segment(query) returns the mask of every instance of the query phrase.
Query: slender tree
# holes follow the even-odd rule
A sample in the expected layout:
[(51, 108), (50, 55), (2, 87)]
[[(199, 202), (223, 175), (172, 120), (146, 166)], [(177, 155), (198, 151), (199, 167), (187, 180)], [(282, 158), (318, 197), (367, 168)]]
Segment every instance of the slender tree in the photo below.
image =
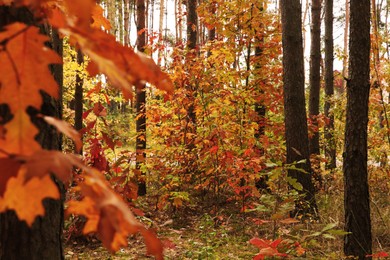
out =
[[(189, 51), (187, 58), (187, 63), (189, 64), (193, 63), (193, 61), (197, 54), (196, 53), (198, 34), (198, 18), (196, 10), (197, 6), (197, 0), (188, 0), (187, 3), (187, 47)], [(196, 131), (196, 124), (195, 101), (195, 93), (196, 87), (193, 82), (187, 86), (191, 96), (190, 97), (191, 100), (188, 106), (187, 110), (187, 114), (188, 130), (193, 133), (197, 132)], [(185, 137), (186, 139), (185, 143), (191, 150), (193, 147), (193, 138), (189, 138)]]
[[(50, 260), (63, 259), (62, 239), (63, 211), (63, 205), (62, 200), (45, 199), (43, 204), (45, 208), (45, 215), (36, 219), (31, 228), (27, 226), (26, 222), (19, 220), (14, 211), (10, 211), (0, 214), (0, 259), (17, 259)], [(32, 109), (28, 111), (32, 121), (40, 130), (37, 139), (44, 149), (61, 149), (61, 139), (54, 129), (50, 127), (44, 122), (42, 118), (36, 116), (38, 113), (61, 118), (61, 100), (54, 100), (46, 94), (42, 93), (44, 103), (39, 111)], [(32, 25), (36, 24), (30, 11), (24, 8), (6, 7), (1, 5), (0, 10), (0, 31), (6, 25), (17, 21)], [(47, 29), (45, 30), (42, 26), (42, 31), (46, 34), (50, 35), (52, 39), (50, 46), (62, 56), (62, 43), (56, 31)], [(0, 125), (5, 124), (12, 116), (5, 105), (0, 104)], [(62, 66), (58, 65), (50, 66), (56, 81), (62, 86)], [(60, 183), (57, 184), (62, 187)]]
[[(146, 147), (146, 86), (143, 82), (136, 85), (136, 112), (137, 116), (136, 121), (136, 130), (137, 134), (136, 143), (136, 170), (140, 177), (138, 185), (138, 195), (142, 196), (146, 194), (146, 182), (142, 173), (141, 172), (141, 166), (145, 161), (146, 155), (145, 151)], [(146, 13), (145, 0), (137, 0), (137, 29), (138, 33), (137, 42), (137, 49), (143, 53), (146, 45), (146, 34), (145, 30), (146, 22)]]
[(324, 111), (325, 115), (329, 120), (325, 126), (324, 133), (325, 131), (325, 154), (327, 161), (326, 165), (326, 169), (336, 169), (336, 148), (334, 136), (334, 117), (332, 111), (331, 113), (333, 94), (334, 96), (334, 81), (333, 62), (334, 58), (333, 27), (333, 0), (325, 0), (325, 100)]
[[(342, 76), (345, 78), (347, 78), (348, 70), (348, 43), (349, 33), (350, 15), (350, 11), (349, 4), (350, 0), (345, 0), (345, 18), (344, 37), (343, 57), (343, 61)], [(340, 90), (341, 93), (344, 92), (346, 85), (347, 82), (345, 81), (343, 82), (343, 86)]]
[[(310, 60), (310, 82), (309, 105), (309, 116), (315, 128), (318, 128), (319, 103), (320, 99), (320, 84), (321, 50), (321, 4), (322, 0), (312, 0), (311, 11), (312, 16), (311, 25), (311, 37)], [(319, 132), (315, 130), (313, 134), (309, 140), (310, 154), (320, 155), (319, 136)]]
[[(75, 122), (74, 126), (76, 130), (80, 131), (83, 127), (83, 119), (82, 115), (83, 113), (83, 79), (81, 75), (81, 71), (76, 74), (75, 85), (74, 103), (75, 105), (74, 107), (75, 111)], [(82, 53), (79, 49), (77, 52), (77, 56), (76, 58), (80, 69), (82, 67), (84, 62), (84, 58)], [(82, 153), (81, 149), (79, 153)]]
[(351, 0), (350, 5), (350, 14), (349, 69), (349, 78), (347, 81), (347, 98), (346, 121), (343, 163), (344, 181), (345, 228), (345, 231), (352, 232), (344, 237), (344, 255), (358, 257), (358, 259), (366, 259), (366, 254), (371, 254), (372, 246), (369, 193), (367, 165), (367, 137), (368, 115), (368, 108), (370, 85), (370, 0)]
[(283, 55), (284, 106), (285, 120), (285, 132), (287, 155), (287, 164), (295, 163), (297, 168), (303, 169), (306, 173), (297, 170), (289, 169), (287, 174), (291, 177), (296, 179), (302, 185), (303, 190), (299, 191), (303, 196), (303, 201), (296, 202), (296, 213), (303, 214), (308, 217), (309, 215), (316, 216), (316, 206), (314, 188), (311, 177), (312, 173), (309, 157), (309, 146), (307, 120), (306, 116), (304, 86), (304, 68), (301, 17), (301, 4), (299, 0), (281, 0), (282, 41)]

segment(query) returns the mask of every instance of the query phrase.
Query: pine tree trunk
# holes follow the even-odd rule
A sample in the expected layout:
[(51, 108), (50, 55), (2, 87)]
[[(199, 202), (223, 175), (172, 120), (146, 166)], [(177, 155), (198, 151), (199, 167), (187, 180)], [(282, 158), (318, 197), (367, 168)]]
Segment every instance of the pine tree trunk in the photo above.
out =
[[(320, 88), (320, 80), (321, 46), (321, 0), (312, 0), (311, 11), (312, 15), (311, 30), (311, 38), (310, 61), (310, 83), (309, 106), (309, 117), (313, 123), (314, 127), (318, 128), (318, 122), (317, 118), (319, 114)], [(320, 155), (319, 138), (319, 132), (315, 131), (309, 141), (310, 154)]]
[[(83, 112), (83, 84), (84, 80), (83, 79), (80, 75), (81, 71), (76, 74), (75, 84), (74, 105), (75, 103), (74, 109), (75, 107), (75, 117), (74, 122), (75, 120), (74, 128), (78, 131), (80, 131), (83, 127), (83, 116), (82, 118)], [(76, 57), (79, 68), (82, 68), (84, 61), (83, 53), (79, 50), (77, 52), (77, 57)], [(79, 152), (82, 154), (82, 151)]]
[[(136, 145), (136, 170), (139, 177), (138, 184), (138, 195), (142, 196), (146, 194), (146, 184), (145, 177), (143, 173), (141, 173), (141, 166), (145, 162), (146, 154), (145, 155), (146, 144), (146, 86), (144, 83), (136, 84), (136, 112), (137, 116), (136, 123), (136, 130), (137, 134)], [(137, 0), (137, 31), (143, 33), (138, 33), (137, 42), (137, 49), (142, 52), (143, 52), (146, 45), (146, 35), (145, 30), (146, 23), (145, 0)]]
[(346, 121), (345, 138), (343, 160), (345, 220), (345, 231), (352, 233), (346, 235), (344, 241), (344, 255), (358, 257), (358, 259), (368, 259), (364, 256), (371, 254), (372, 246), (369, 193), (367, 163), (367, 137), (368, 115), (368, 107), (370, 87), (370, 0), (351, 0), (350, 5), (350, 13), (349, 72), (350, 77), (347, 83), (347, 98)]
[[(301, 14), (301, 5), (299, 0), (281, 0), (282, 35), (283, 59), (284, 102), (285, 124), (285, 132), (287, 155), (287, 163), (291, 164), (295, 163), (295, 166), (307, 172), (303, 173), (299, 171), (290, 169), (288, 171), (288, 175), (296, 180), (303, 186), (303, 190), (299, 191), (303, 196), (304, 203), (296, 202), (296, 213), (304, 215), (304, 217), (317, 216), (317, 209), (315, 200), (314, 187), (311, 177), (312, 173), (309, 157), (309, 148), (308, 131), (306, 115), (304, 87), (304, 72), (303, 49), (302, 37)], [(304, 206), (307, 202), (308, 207)]]
[[(345, 20), (344, 35), (344, 39), (343, 58), (343, 63), (342, 76), (345, 78), (349, 77), (348, 76), (348, 44), (349, 33), (350, 15), (350, 9), (349, 4), (350, 0), (345, 0)], [(339, 90), (341, 94), (342, 93), (343, 93), (346, 87), (347, 82), (345, 81), (343, 81), (343, 87)]]
[(329, 120), (324, 129), (325, 135), (325, 156), (327, 160), (326, 165), (326, 169), (336, 169), (336, 146), (334, 136), (334, 118), (333, 113), (330, 112), (333, 105), (332, 101), (334, 94), (334, 79), (333, 64), (334, 58), (333, 27), (333, 0), (325, 0), (325, 97), (324, 114)]
[[(62, 238), (63, 214), (63, 200), (45, 199), (44, 204), (46, 215), (43, 217), (38, 217), (30, 229), (24, 221), (19, 221), (14, 211), (10, 211), (0, 214), (0, 259), (9, 260), (29, 259), (36, 260), (50, 260), (63, 259)], [(47, 115), (61, 118), (61, 100), (55, 101), (47, 95), (43, 94), (44, 103), (40, 112), (32, 109), (28, 112), (32, 118), (32, 122), (37, 125), (40, 131), (36, 141), (40, 142), (43, 148), (61, 150), (61, 139), (55, 130), (47, 125), (42, 119), (37, 117), (38, 112)], [(0, 29), (4, 26), (13, 22), (18, 21), (30, 24), (34, 24), (34, 19), (28, 9), (0, 6)], [(62, 56), (62, 43), (57, 33), (53, 31), (45, 33), (51, 33), (52, 39), (51, 47)], [(62, 86), (62, 65), (52, 65), (51, 69), (57, 82)], [(9, 111), (2, 106), (0, 113), (2, 118), (9, 118)], [(0, 124), (5, 124), (3, 120)], [(58, 183), (62, 190), (62, 185)]]

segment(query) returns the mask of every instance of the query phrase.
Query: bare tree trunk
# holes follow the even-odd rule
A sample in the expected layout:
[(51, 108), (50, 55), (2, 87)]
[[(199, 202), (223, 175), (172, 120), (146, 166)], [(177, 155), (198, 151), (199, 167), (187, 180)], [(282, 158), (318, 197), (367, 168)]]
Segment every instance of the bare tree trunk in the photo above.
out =
[[(146, 195), (146, 182), (145, 178), (144, 173), (141, 172), (141, 166), (145, 161), (146, 155), (145, 151), (146, 147), (146, 86), (144, 83), (136, 84), (136, 112), (137, 116), (136, 123), (136, 130), (137, 134), (136, 143), (136, 170), (139, 177), (138, 184), (138, 195), (142, 196)], [(137, 29), (138, 33), (137, 42), (137, 49), (143, 52), (145, 48), (146, 44), (146, 33), (144, 29), (146, 25), (145, 21), (147, 16), (146, 17), (145, 4), (145, 0), (137, 0)]]
[(334, 94), (334, 75), (333, 68), (334, 54), (333, 31), (333, 0), (325, 0), (325, 100), (324, 111), (325, 115), (329, 120), (324, 129), (325, 135), (325, 156), (327, 160), (325, 168), (331, 170), (336, 168), (336, 146), (334, 136), (334, 118), (333, 113), (330, 112), (333, 105), (332, 101)]
[[(289, 169), (287, 174), (298, 181), (302, 185), (303, 190), (299, 191), (303, 196), (304, 202), (297, 200), (296, 207), (296, 214), (303, 215), (303, 217), (317, 216), (317, 208), (315, 198), (315, 190), (311, 179), (312, 173), (309, 157), (309, 149), (308, 130), (305, 105), (304, 82), (304, 67), (303, 54), (301, 8), (300, 0), (281, 0), (282, 37), (283, 57), (284, 104), (285, 120), (285, 131), (287, 155), (287, 163), (292, 164), (308, 173), (303, 173), (297, 170)], [(308, 206), (305, 206), (306, 202)]]
[[(81, 71), (78, 71), (76, 75), (75, 84), (75, 92), (74, 96), (75, 106), (75, 124), (74, 126), (76, 130), (80, 131), (83, 127), (83, 116), (82, 118), (83, 110), (83, 79), (80, 75)], [(82, 67), (84, 62), (84, 58), (82, 53), (79, 49), (77, 52), (77, 62), (80, 69)], [(82, 154), (82, 151), (79, 152)]]
[(124, 44), (125, 46), (129, 46), (130, 44), (130, 4), (129, 0), (124, 0)]
[[(344, 35), (344, 39), (343, 58), (343, 64), (342, 75), (344, 78), (344, 79), (348, 77), (348, 44), (349, 32), (350, 14), (349, 1), (351, 0), (345, 0), (345, 20)], [(347, 82), (345, 81), (343, 81), (343, 86), (340, 91), (341, 91), (342, 94), (346, 88)]]
[(345, 216), (345, 231), (352, 232), (344, 237), (344, 255), (357, 257), (362, 260), (372, 258), (365, 255), (372, 253), (371, 221), (370, 216), (370, 204), (368, 180), (367, 159), (367, 138), (368, 116), (368, 107), (370, 87), (370, 0), (351, 0), (350, 7), (350, 15), (349, 72), (350, 77), (347, 83), (347, 97), (346, 120), (343, 169), (344, 175), (344, 194)]

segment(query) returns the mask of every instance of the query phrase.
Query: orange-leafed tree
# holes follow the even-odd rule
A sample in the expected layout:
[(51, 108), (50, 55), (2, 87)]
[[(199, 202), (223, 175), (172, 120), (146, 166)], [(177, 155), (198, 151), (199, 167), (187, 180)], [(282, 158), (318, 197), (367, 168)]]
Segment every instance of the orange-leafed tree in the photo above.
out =
[[(50, 38), (41, 33), (46, 29), (70, 37), (70, 42), (91, 59), (87, 70), (92, 77), (103, 72), (110, 80), (111, 85), (123, 91), (127, 95), (131, 95), (133, 86), (142, 81), (146, 81), (168, 92), (172, 92), (172, 83), (167, 75), (161, 72), (151, 59), (137, 53), (131, 48), (123, 46), (115, 41), (115, 38), (101, 29), (107, 25), (101, 14), (101, 8), (92, 0), (75, 1), (17, 0), (0, 0), (0, 7), (0, 133), (0, 211), (5, 215), (13, 215), (13, 218), (1, 218), (0, 258), (9, 259), (63, 259), (60, 236), (61, 236), (62, 213), (60, 204), (49, 210), (46, 202), (53, 199), (59, 201), (60, 192), (52, 175), (66, 185), (70, 180), (74, 166), (82, 170), (84, 181), (80, 187), (82, 195), (81, 201), (70, 201), (67, 207), (67, 214), (83, 214), (87, 219), (83, 232), (87, 233), (92, 232), (97, 233), (105, 246), (113, 252), (127, 245), (127, 235), (139, 233), (143, 235), (149, 254), (155, 255), (157, 259), (162, 259), (162, 245), (155, 235), (138, 222), (126, 205), (111, 189), (101, 173), (95, 169), (85, 166), (77, 156), (50, 150), (60, 145), (53, 128), (50, 135), (43, 135), (49, 128), (47, 123), (74, 140), (77, 150), (81, 149), (82, 143), (78, 132), (59, 119), (59, 113), (50, 112), (48, 106), (55, 108), (60, 96), (58, 84), (61, 75), (52, 75), (52, 71), (60, 71), (52, 64), (61, 64), (61, 57), (49, 47)], [(24, 230), (20, 233), (11, 226), (24, 225)], [(43, 238), (46, 234), (50, 234), (51, 238)]]

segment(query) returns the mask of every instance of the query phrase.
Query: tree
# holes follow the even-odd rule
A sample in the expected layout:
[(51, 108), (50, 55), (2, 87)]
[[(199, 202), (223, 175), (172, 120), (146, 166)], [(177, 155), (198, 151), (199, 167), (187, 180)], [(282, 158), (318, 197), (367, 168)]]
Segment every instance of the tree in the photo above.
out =
[[(136, 122), (136, 130), (137, 134), (136, 143), (136, 153), (137, 157), (136, 166), (136, 170), (139, 176), (141, 177), (141, 166), (145, 161), (146, 153), (145, 155), (146, 143), (146, 84), (142, 83), (136, 84), (136, 113), (137, 117)], [(137, 41), (137, 49), (142, 52), (144, 51), (146, 44), (146, 31), (145, 33), (146, 25), (145, 21), (146, 19), (145, 4), (145, 0), (137, 0), (137, 30), (138, 34)], [(142, 196), (146, 194), (146, 182), (144, 178), (141, 178), (140, 177), (138, 187), (138, 195)]]
[(282, 35), (283, 59), (283, 80), (284, 84), (283, 88), (284, 92), (285, 134), (287, 154), (286, 160), (287, 164), (296, 164), (296, 167), (305, 171), (307, 173), (292, 169), (287, 170), (289, 176), (296, 179), (301, 184), (303, 188), (300, 192), (303, 196), (304, 203), (298, 201), (296, 205), (296, 211), (298, 214), (311, 215), (316, 215), (316, 206), (314, 190), (314, 186), (311, 179), (312, 172), (309, 157), (309, 149), (308, 130), (305, 105), (304, 84), (304, 70), (302, 37), (301, 16), (301, 5), (299, 0), (281, 0), (281, 7)]
[(367, 165), (367, 138), (368, 116), (368, 106), (370, 87), (370, 0), (351, 0), (350, 5), (350, 14), (349, 69), (349, 78), (347, 81), (347, 96), (346, 119), (345, 138), (343, 160), (344, 184), (345, 226), (345, 231), (352, 232), (344, 237), (344, 251), (345, 255), (358, 257), (360, 259), (366, 259), (366, 255), (371, 254), (372, 246), (369, 191)]
[[(81, 75), (81, 70), (80, 72), (76, 74), (75, 85), (74, 102), (75, 118), (75, 122), (74, 126), (77, 131), (80, 131), (83, 127), (83, 81), (84, 81)], [(78, 49), (76, 58), (79, 69), (82, 68), (84, 62), (84, 58), (82, 52)], [(82, 154), (82, 151), (79, 152)]]
[(320, 73), (321, 51), (321, 4), (322, 0), (312, 0), (311, 11), (312, 15), (311, 26), (311, 37), (310, 60), (310, 85), (309, 108), (309, 116), (315, 129), (314, 133), (309, 140), (310, 154), (320, 155), (318, 124), (319, 107), (320, 91)]
[[(26, 223), (18, 218), (14, 211), (6, 211), (0, 215), (0, 259), (63, 259), (62, 244), (63, 208), (63, 200), (45, 199), (44, 204), (46, 215), (36, 219), (31, 228)], [(39, 134), (37, 138), (42, 147), (51, 150), (61, 150), (61, 141), (59, 135), (41, 118), (37, 117), (38, 113), (50, 116), (55, 116), (61, 119), (61, 113), (60, 100), (56, 101), (45, 93), (41, 93), (44, 101), (40, 111), (33, 109), (29, 109), (28, 112), (33, 122), (39, 129)], [(0, 31), (7, 25), (17, 21), (33, 25), (36, 24), (32, 14), (27, 8), (20, 8), (0, 6)], [(42, 27), (46, 34), (51, 34), (52, 41), (49, 45), (60, 55), (62, 55), (62, 42), (55, 30), (45, 29)], [(62, 85), (62, 65), (52, 65), (51, 70), (55, 79), (61, 88)], [(2, 119), (1, 126), (5, 125), (12, 117), (9, 110), (5, 104), (1, 104), (0, 117)], [(58, 188), (62, 186), (58, 180), (56, 180)], [(4, 174), (3, 169), (0, 173)]]
[(326, 169), (336, 169), (336, 150), (334, 136), (334, 117), (331, 111), (332, 104), (332, 100), (334, 93), (334, 81), (333, 62), (334, 58), (333, 29), (333, 0), (325, 0), (325, 96), (324, 115), (330, 120), (326, 123), (324, 133), (325, 131), (325, 155), (327, 160), (326, 165)]

